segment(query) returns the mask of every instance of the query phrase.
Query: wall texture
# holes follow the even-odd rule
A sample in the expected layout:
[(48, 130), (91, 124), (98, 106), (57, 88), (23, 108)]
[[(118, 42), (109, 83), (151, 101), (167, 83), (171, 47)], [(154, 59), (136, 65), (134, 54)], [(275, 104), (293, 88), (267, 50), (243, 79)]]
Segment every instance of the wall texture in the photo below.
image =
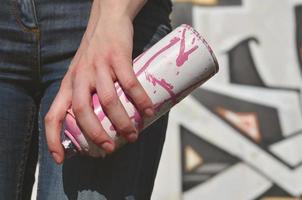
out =
[(184, 22), (193, 25), (209, 42), (216, 53), (220, 66), (220, 71), (218, 75), (200, 88), (173, 109), (170, 115), (170, 120), (166, 142), (157, 178), (153, 196), (153, 200), (246, 200), (250, 199), (271, 200), (292, 200), (302, 196), (302, 44), (302, 0), (179, 0), (174, 2), (174, 10), (173, 19), (174, 27)]

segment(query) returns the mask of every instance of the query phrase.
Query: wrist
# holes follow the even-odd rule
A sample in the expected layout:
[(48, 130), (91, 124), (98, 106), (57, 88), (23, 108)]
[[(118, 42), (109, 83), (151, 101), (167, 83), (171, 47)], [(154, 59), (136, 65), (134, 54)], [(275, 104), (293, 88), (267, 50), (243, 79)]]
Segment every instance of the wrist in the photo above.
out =
[(107, 28), (111, 29), (114, 27), (133, 27), (132, 19), (131, 19), (129, 15), (109, 15), (101, 14), (99, 17), (98, 23), (98, 27), (103, 28), (101, 29)]
[(132, 37), (125, 40), (129, 41), (133, 37), (134, 31), (133, 25), (132, 21), (129, 16), (115, 15), (100, 15), (96, 28), (96, 33), (99, 33), (104, 34), (110, 37), (115, 36), (117, 35), (115, 34), (123, 35), (123, 37), (116, 38), (114, 39), (119, 40), (122, 38), (129, 37)]
[(126, 18), (130, 19), (132, 21), (146, 2), (146, 0), (125, 0), (121, 1), (115, 0), (98, 0), (99, 1), (100, 17), (103, 18), (107, 18), (107, 19), (111, 18), (115, 19)]

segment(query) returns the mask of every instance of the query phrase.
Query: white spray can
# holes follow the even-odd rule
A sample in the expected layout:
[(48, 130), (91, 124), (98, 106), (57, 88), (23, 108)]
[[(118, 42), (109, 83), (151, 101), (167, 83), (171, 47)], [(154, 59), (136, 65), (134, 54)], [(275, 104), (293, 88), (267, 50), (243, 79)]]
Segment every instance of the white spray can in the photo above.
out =
[[(161, 116), (170, 110), (173, 106), (184, 98), (192, 91), (210, 78), (218, 72), (218, 63), (212, 50), (207, 43), (198, 32), (188, 25), (181, 25), (163, 38), (149, 49), (133, 60), (133, 68), (138, 80), (146, 91), (153, 103), (155, 111), (155, 116), (151, 118), (143, 118), (142, 116), (124, 93), (120, 86), (116, 81), (115, 87), (120, 100), (122, 104), (125, 108), (130, 118), (136, 127), (140, 132)], [(62, 143), (67, 154), (78, 152), (87, 155), (95, 157), (105, 156), (105, 151), (93, 143), (84, 135), (76, 124), (75, 117), (71, 109), (68, 109), (65, 121), (65, 138)], [(99, 101), (98, 97), (95, 93), (92, 98), (94, 111), (103, 127), (108, 134), (115, 142), (118, 148), (127, 142), (124, 138), (118, 135), (110, 121), (103, 111)]]

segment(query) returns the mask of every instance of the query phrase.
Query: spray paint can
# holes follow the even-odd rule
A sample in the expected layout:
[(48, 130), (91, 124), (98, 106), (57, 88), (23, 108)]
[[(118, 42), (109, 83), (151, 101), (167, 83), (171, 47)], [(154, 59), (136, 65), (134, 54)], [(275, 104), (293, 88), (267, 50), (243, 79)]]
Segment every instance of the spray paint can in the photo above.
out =
[[(155, 111), (155, 116), (151, 118), (144, 118), (127, 97), (117, 81), (115, 87), (120, 100), (122, 104), (125, 108), (130, 118), (136, 127), (140, 132), (168, 111), (191, 92), (218, 72), (218, 63), (212, 50), (206, 41), (202, 38), (198, 32), (188, 25), (181, 25), (163, 38), (149, 49), (137, 57), (133, 62), (133, 68), (137, 78), (149, 96), (153, 103)], [(68, 109), (64, 126), (65, 124), (64, 138), (62, 142), (67, 156), (75, 153), (79, 153), (95, 157), (105, 157), (105, 151), (93, 143), (84, 135), (76, 124), (75, 117), (71, 109)], [(108, 134), (115, 142), (117, 147), (119, 147), (126, 143), (125, 139), (117, 134), (114, 127), (102, 109), (97, 95), (95, 93), (92, 97), (94, 111), (103, 127)]]

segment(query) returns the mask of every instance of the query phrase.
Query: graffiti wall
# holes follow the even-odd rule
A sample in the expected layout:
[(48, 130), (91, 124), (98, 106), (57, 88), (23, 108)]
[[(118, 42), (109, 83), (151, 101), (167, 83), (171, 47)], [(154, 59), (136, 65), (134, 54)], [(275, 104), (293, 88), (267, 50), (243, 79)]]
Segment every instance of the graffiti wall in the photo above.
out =
[(218, 75), (193, 93), (171, 111), (167, 137), (153, 195), (153, 200), (246, 200), (250, 199), (269, 200), (294, 200), (302, 196), (302, 44), (302, 0), (179, 0), (174, 2), (174, 9), (173, 20), (174, 26), (184, 23), (193, 25), (209, 42), (217, 55), (220, 66), (220, 71)]

